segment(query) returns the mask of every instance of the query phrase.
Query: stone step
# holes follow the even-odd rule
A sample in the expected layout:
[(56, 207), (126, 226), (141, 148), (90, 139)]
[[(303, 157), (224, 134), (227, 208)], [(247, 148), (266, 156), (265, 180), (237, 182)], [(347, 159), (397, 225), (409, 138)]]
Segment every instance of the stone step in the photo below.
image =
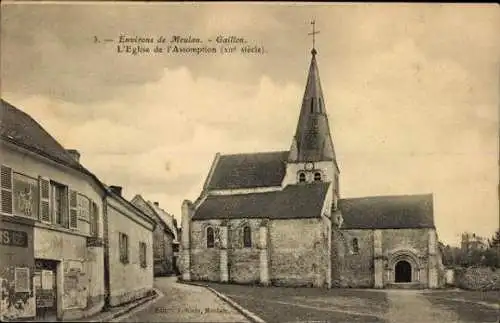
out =
[(421, 289), (425, 288), (421, 283), (417, 282), (411, 282), (409, 283), (388, 283), (386, 286), (386, 288), (391, 289)]

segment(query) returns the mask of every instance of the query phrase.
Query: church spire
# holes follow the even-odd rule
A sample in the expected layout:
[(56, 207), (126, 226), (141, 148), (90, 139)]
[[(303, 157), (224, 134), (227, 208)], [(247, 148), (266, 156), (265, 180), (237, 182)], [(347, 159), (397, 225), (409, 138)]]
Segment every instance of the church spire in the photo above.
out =
[(320, 32), (315, 30), (315, 23), (313, 20), (312, 24), (313, 28), (313, 32), (308, 34), (313, 36), (313, 47), (311, 51), (312, 56), (304, 94), (298, 123), (290, 152), (289, 159), (290, 162), (306, 162), (329, 161), (335, 161), (335, 154), (333, 144), (330, 133), (328, 119), (326, 113), (323, 94), (321, 86), (318, 67), (316, 59), (317, 52), (315, 48), (315, 35)]

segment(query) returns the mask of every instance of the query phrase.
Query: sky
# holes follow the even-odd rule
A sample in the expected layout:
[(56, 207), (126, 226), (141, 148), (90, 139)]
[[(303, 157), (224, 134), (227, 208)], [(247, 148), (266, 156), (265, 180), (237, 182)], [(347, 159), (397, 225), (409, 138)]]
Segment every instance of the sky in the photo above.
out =
[[(216, 153), (239, 153), (289, 149), (297, 121), (311, 56), (311, 18), (316, 20), (316, 40), (317, 58), (330, 126), (341, 173), (340, 182), (342, 197), (433, 193), (435, 222), (440, 240), (448, 244), (458, 244), (461, 232), (466, 231), (489, 237), (499, 225), (498, 187), (500, 64), (500, 10), (493, 4), (451, 4), (227, 3), (42, 3), (1, 3), (1, 94), (3, 99), (31, 115), (65, 147), (80, 150), (82, 163), (108, 185), (122, 186), (125, 197), (130, 198), (139, 193), (179, 219), (182, 200), (197, 198)], [(117, 41), (120, 35), (171, 39), (174, 35), (214, 40), (218, 35), (243, 37), (249, 46), (264, 47), (264, 54), (179, 54), (155, 53), (135, 55), (117, 52)]]

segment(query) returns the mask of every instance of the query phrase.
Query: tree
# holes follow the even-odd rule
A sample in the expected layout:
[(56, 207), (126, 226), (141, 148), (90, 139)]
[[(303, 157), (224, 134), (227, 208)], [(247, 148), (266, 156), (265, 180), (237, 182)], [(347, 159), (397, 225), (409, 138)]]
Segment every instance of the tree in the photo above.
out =
[(489, 244), (490, 248), (494, 249), (497, 248), (497, 249), (500, 248), (500, 228), (498, 229), (497, 229), (495, 233), (491, 239), (490, 238)]

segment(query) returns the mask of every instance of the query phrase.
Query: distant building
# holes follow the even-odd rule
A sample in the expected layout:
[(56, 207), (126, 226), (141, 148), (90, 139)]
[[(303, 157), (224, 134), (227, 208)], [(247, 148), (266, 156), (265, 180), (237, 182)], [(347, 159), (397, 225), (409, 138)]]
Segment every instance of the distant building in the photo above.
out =
[[(111, 268), (111, 278), (116, 272), (112, 250), (110, 259), (106, 250), (114, 244), (115, 222), (124, 223), (127, 217), (145, 218), (138, 209), (130, 211), (133, 207), (122, 201), (115, 202), (115, 195), (92, 173), (79, 163), (80, 154), (75, 150), (66, 150), (30, 116), (2, 100), (0, 107), (0, 127), (1, 145), (0, 162), (1, 168), (0, 187), (0, 317), (1, 321), (15, 319), (68, 320), (88, 316), (100, 311), (111, 296), (117, 295), (123, 287), (116, 285), (110, 287), (105, 273)], [(151, 246), (153, 221), (144, 219), (145, 227), (142, 240)], [(112, 220), (109, 224), (106, 219), (109, 208), (118, 203), (125, 204), (118, 213), (108, 212)], [(129, 266), (119, 269), (125, 277), (134, 268)], [(149, 281), (133, 280), (137, 284), (144, 284), (143, 288), (151, 288)], [(137, 230), (138, 225), (131, 221), (127, 230)], [(136, 248), (131, 246), (132, 259), (135, 259)], [(143, 276), (152, 276), (152, 270), (142, 272)], [(139, 287), (125, 287), (134, 292)], [(112, 230), (108, 238), (108, 227)]]
[(474, 233), (469, 233), (467, 232), (462, 234), (461, 239), (461, 250), (464, 252), (469, 252), (479, 250), (484, 250), (488, 249), (489, 244), (488, 243), (488, 239), (480, 236), (478, 236)]
[(133, 204), (151, 217), (156, 222), (156, 226), (153, 237), (154, 276), (160, 276), (176, 274), (178, 273), (177, 264), (177, 260), (179, 249), (178, 230), (175, 218), (159, 207), (159, 203), (147, 201), (140, 195), (136, 195), (132, 200)]

